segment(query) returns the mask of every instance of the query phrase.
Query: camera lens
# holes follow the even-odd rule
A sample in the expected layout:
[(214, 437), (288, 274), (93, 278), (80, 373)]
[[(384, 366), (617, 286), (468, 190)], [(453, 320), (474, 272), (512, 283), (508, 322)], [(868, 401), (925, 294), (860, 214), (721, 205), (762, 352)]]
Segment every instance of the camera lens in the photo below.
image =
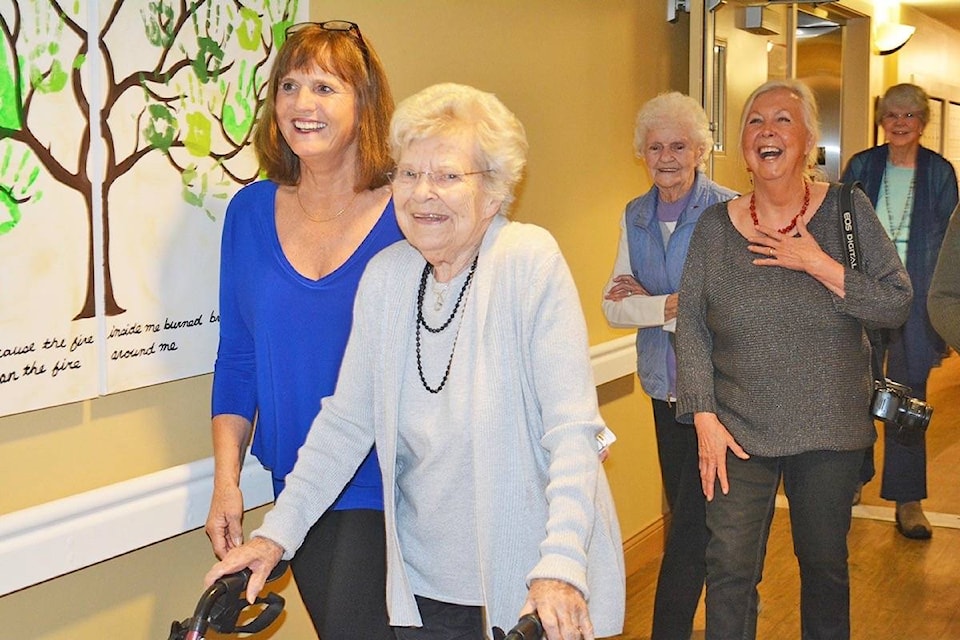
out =
[(902, 426), (919, 431), (926, 430), (931, 420), (933, 409), (930, 405), (920, 400), (913, 398), (906, 398), (900, 406), (901, 413), (898, 420)]
[(902, 410), (899, 396), (890, 390), (881, 388), (875, 391), (871, 408), (871, 412), (872, 416), (888, 423), (896, 423)]

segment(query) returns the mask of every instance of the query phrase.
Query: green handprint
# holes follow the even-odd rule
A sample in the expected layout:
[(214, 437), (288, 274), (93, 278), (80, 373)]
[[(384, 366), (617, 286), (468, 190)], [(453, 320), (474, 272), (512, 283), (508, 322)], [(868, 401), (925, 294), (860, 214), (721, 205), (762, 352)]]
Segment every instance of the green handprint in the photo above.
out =
[(36, 26), (34, 35), (39, 43), (25, 53), (20, 60), (22, 76), (28, 78), (32, 87), (40, 93), (55, 93), (61, 91), (69, 82), (69, 74), (63, 62), (58, 57), (61, 53), (60, 43), (65, 26), (55, 13), (50, 11), (40, 12), (39, 3), (33, 3), (36, 13)]
[(286, 2), (266, 2), (265, 9), (268, 21), (271, 25), (272, 34), (272, 39), (275, 49), (279, 50), (282, 46), (286, 38), (286, 30), (293, 24), (298, 11), (299, 0), (289, 0)]
[(213, 190), (211, 190), (210, 179), (211, 174), (219, 166), (219, 162), (216, 166), (202, 173), (199, 172), (196, 164), (189, 165), (181, 174), (182, 188), (182, 198), (188, 204), (196, 208), (202, 209), (210, 220), (216, 220), (216, 216), (206, 204), (206, 199), (210, 197), (226, 201), (230, 194), (229, 189), (233, 182), (227, 179), (223, 179), (213, 184)]
[(168, 151), (177, 134), (177, 124), (176, 119), (172, 111), (167, 105), (154, 103), (147, 106), (149, 120), (143, 131), (144, 136), (150, 146), (165, 152)]
[(211, 150), (212, 124), (209, 107), (205, 105), (203, 98), (204, 94), (204, 87), (197, 84), (192, 76), (187, 77), (188, 84), (187, 89), (181, 93), (181, 106), (185, 114), (185, 120), (187, 127), (187, 131), (184, 141), (184, 145), (191, 154), (196, 157), (207, 157)]
[(23, 114), (19, 82), (15, 72), (17, 61), (11, 44), (5, 36), (0, 46), (0, 137), (4, 136), (5, 132), (20, 131), (23, 126)]
[(259, 47), (263, 29), (263, 19), (259, 14), (249, 7), (242, 7), (240, 11), (241, 22), (237, 31), (238, 37), (238, 41), (242, 49), (250, 51), (256, 51)]
[(200, 83), (206, 83), (219, 77), (225, 56), (224, 46), (230, 39), (234, 30), (233, 22), (234, 14), (229, 5), (225, 9), (228, 15), (226, 21), (222, 20), (221, 14), (224, 9), (221, 5), (211, 2), (205, 4), (206, 14), (202, 29), (199, 20), (198, 11), (191, 16), (198, 47), (196, 57), (191, 60), (191, 65)]
[(237, 91), (230, 92), (231, 87), (225, 83), (221, 82), (221, 92), (225, 97), (222, 115), (223, 127), (232, 142), (239, 144), (244, 138), (253, 126), (257, 101), (256, 91), (257, 87), (256, 65), (251, 65), (245, 60), (241, 60), (238, 72)]
[(272, 31), (273, 41), (278, 49), (282, 47), (285, 41), (287, 29), (294, 24), (293, 20), (286, 20), (272, 24)]
[(186, 117), (188, 128), (185, 144), (186, 148), (193, 156), (200, 157), (205, 157), (210, 153), (211, 147), (211, 121), (208, 115), (198, 112), (189, 112)]
[(174, 9), (163, 0), (157, 2), (148, 2), (148, 10), (140, 11), (147, 41), (156, 46), (162, 48), (170, 47), (174, 37)]
[(35, 159), (29, 150), (24, 150), (12, 173), (8, 178), (10, 171), (15, 149), (12, 143), (5, 141), (5, 149), (0, 164), (0, 179), (4, 179), (0, 186), (0, 236), (10, 232), (20, 222), (22, 215), (20, 205), (28, 201), (39, 201), (42, 196), (41, 192), (36, 191), (35, 185), (40, 173), (40, 167), (31, 163)]
[(0, 237), (11, 231), (20, 221), (22, 217), (20, 210), (19, 204), (13, 197), (6, 186), (0, 185)]

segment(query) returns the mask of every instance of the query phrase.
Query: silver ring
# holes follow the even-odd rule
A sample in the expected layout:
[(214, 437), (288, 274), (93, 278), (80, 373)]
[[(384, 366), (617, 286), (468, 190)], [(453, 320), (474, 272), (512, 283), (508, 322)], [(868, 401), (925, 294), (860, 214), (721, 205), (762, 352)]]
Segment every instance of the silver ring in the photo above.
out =
[(773, 256), (775, 252), (773, 248), (769, 248), (768, 251), (770, 256)]

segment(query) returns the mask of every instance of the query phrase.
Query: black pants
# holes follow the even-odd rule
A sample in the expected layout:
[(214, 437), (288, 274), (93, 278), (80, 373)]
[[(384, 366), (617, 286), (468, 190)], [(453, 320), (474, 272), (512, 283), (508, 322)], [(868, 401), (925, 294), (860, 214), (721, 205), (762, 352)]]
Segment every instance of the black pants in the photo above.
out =
[(700, 482), (697, 437), (693, 425), (676, 423), (675, 405), (659, 400), (652, 400), (662, 481), (671, 514), (671, 522), (657, 583), (651, 640), (676, 640), (689, 638), (692, 633), (693, 620), (704, 585), (706, 570), (705, 554), (709, 537), (705, 518), (705, 501)]
[(452, 604), (416, 596), (416, 600), (423, 623), (423, 627), (394, 627), (396, 640), (484, 640), (483, 616), (481, 607)]
[(854, 490), (864, 451), (813, 451), (776, 458), (755, 456), (743, 461), (728, 451), (726, 458), (729, 494), (722, 494), (717, 483), (713, 500), (706, 505), (707, 522), (711, 535), (707, 551), (706, 640), (753, 640), (756, 636), (757, 614), (757, 586), (761, 579), (768, 538), (781, 477), (788, 502), (794, 551), (799, 563), (801, 637), (806, 640), (850, 640), (848, 555), (847, 540), (851, 519), (850, 497)]
[(373, 510), (327, 511), (312, 528), (290, 564), (302, 599), (321, 640), (394, 640), (393, 632), (388, 623), (385, 592), (386, 556), (383, 512)]

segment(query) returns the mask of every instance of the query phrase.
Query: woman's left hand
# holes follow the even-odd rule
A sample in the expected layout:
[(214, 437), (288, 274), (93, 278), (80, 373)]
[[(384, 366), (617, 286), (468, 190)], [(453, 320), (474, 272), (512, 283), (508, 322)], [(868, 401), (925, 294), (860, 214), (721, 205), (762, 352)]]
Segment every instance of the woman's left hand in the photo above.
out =
[(753, 260), (754, 264), (760, 266), (774, 266), (807, 273), (819, 281), (830, 291), (841, 297), (845, 296), (844, 279), (844, 267), (823, 250), (807, 228), (806, 223), (802, 218), (798, 218), (796, 225), (797, 235), (791, 236), (780, 233), (776, 230), (762, 225), (755, 226), (756, 235), (750, 238), (749, 250), (762, 256)]
[(520, 616), (536, 611), (541, 621), (547, 640), (594, 640), (595, 637), (586, 602), (578, 589), (563, 581), (550, 579), (533, 579), (530, 585), (528, 597)]
[(614, 284), (606, 294), (604, 298), (614, 301), (620, 301), (628, 297), (639, 295), (645, 296), (649, 294), (643, 286), (630, 274), (622, 274), (614, 277), (613, 280)]

